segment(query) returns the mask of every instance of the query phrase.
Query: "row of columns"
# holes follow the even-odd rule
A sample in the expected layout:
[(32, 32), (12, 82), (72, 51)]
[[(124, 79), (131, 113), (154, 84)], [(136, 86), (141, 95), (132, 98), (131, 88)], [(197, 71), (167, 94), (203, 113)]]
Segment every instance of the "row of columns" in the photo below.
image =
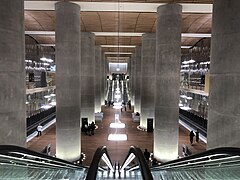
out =
[[(89, 123), (95, 120), (94, 112), (100, 112), (104, 94), (103, 90), (104, 76), (102, 69), (104, 66), (104, 58), (102, 61), (101, 47), (95, 47), (95, 38), (93, 33), (81, 33), (80, 22), (80, 8), (77, 4), (66, 2), (59, 2), (55, 4), (56, 18), (56, 68), (56, 83), (57, 89), (56, 93), (57, 105), (56, 117), (57, 115), (56, 132), (56, 153), (57, 157), (70, 161), (76, 160), (80, 158), (81, 150), (81, 118), (88, 118)], [(10, 1), (4, 0), (0, 2), (0, 15), (5, 18), (0, 18), (0, 52), (1, 56), (0, 77), (1, 82), (0, 85), (1, 90), (0, 97), (0, 113), (1, 127), (0, 136), (1, 134), (0, 144), (8, 144), (26, 146), (26, 113), (25, 106), (26, 98), (25, 75), (25, 59), (24, 54), (25, 50), (24, 35), (24, 1)]]
[(95, 46), (95, 34), (88, 32), (81, 32), (80, 23), (80, 8), (77, 4), (66, 2), (56, 3), (56, 55), (57, 68), (56, 75), (57, 79), (56, 83), (57, 93), (56, 97), (57, 99), (57, 121), (56, 156), (69, 161), (73, 161), (80, 158), (81, 150), (81, 120), (87, 117), (88, 123), (95, 122), (95, 112), (101, 112), (101, 97), (102, 99), (101, 90), (101, 78), (103, 75), (101, 69), (103, 62), (101, 62), (102, 55), (100, 46)]
[[(71, 161), (79, 158), (81, 150), (81, 144), (80, 115), (89, 117), (90, 121), (94, 119), (94, 102), (93, 98), (95, 93), (94, 86), (94, 58), (95, 50), (93, 33), (80, 34), (80, 9), (78, 5), (66, 2), (58, 2), (56, 6), (56, 52), (57, 72), (56, 76), (57, 90), (57, 134), (56, 144), (57, 157)], [(168, 4), (159, 7), (157, 14), (157, 36), (150, 34), (143, 35), (141, 62), (141, 102), (141, 110), (142, 118), (140, 125), (146, 128), (146, 117), (154, 117), (155, 121), (154, 144), (154, 154), (157, 159), (166, 161), (177, 157), (178, 127), (178, 106), (180, 57), (181, 29), (181, 6), (176, 4)], [(240, 2), (236, 0), (220, 0), (214, 1), (213, 12), (212, 40), (210, 82), (208, 133), (208, 148), (223, 146), (229, 146), (240, 147), (239, 132), (240, 107), (239, 103), (240, 61), (238, 61), (238, 55), (240, 32), (239, 20), (240, 16)], [(25, 146), (26, 140), (25, 95), (24, 29), (23, 23), (24, 19), (24, 13), (23, 0), (15, 1), (1, 0), (0, 5), (0, 13), (4, 18), (0, 18), (0, 59), (1, 63), (0, 70), (0, 104), (1, 132), (0, 144), (11, 144)]]
[(178, 114), (179, 92), (179, 84), (180, 76), (179, 72), (180, 68), (181, 50), (181, 30), (182, 8), (180, 5), (174, 4), (170, 4), (158, 7), (157, 14), (157, 26), (156, 33), (144, 34), (142, 38), (142, 47), (136, 47), (135, 56), (135, 71), (133, 80), (136, 88), (135, 91), (135, 112), (141, 112), (140, 127), (147, 130), (147, 118), (154, 118), (153, 126), (154, 130), (154, 156), (161, 161), (166, 161), (177, 158), (178, 154)]
[[(178, 110), (179, 96), (179, 75), (181, 51), (180, 49), (181, 43), (181, 34), (182, 6), (175, 4), (168, 4), (157, 8), (157, 23), (156, 34), (145, 34), (142, 38), (142, 45), (141, 70), (138, 68), (134, 70), (142, 75), (138, 78), (135, 72), (135, 78), (131, 78), (136, 84), (137, 79), (141, 79), (140, 98), (136, 97), (136, 89), (135, 92), (135, 108), (140, 107), (141, 118), (140, 121), (140, 127), (146, 129), (147, 127), (147, 118), (154, 118), (154, 156), (158, 159), (164, 161), (170, 160), (176, 158), (178, 154), (178, 118), (179, 114)], [(239, 45), (238, 40), (240, 37), (240, 28), (239, 24), (240, 14), (236, 12), (240, 6), (240, 2), (233, 0), (227, 2), (222, 0), (218, 1), (214, 1), (212, 34), (211, 55), (210, 86), (209, 103), (208, 136), (207, 149), (218, 147), (227, 146), (240, 147), (239, 133), (240, 115), (239, 101), (237, 100), (240, 96), (239, 85), (240, 81), (239, 74), (239, 64), (237, 53)], [(136, 55), (139, 51), (136, 47)]]

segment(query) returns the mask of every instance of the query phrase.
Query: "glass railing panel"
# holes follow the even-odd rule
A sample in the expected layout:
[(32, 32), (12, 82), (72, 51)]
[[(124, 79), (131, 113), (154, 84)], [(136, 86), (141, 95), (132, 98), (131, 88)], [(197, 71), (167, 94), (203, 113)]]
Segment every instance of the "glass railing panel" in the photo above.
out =
[(0, 179), (6, 180), (25, 179), (23, 180), (29, 179), (33, 180), (38, 179), (69, 179), (80, 180), (85, 179), (87, 174), (88, 168), (81, 166), (59, 159), (29, 150), (21, 147), (6, 145), (2, 145), (0, 148)]
[(86, 175), (86, 169), (78, 169), (80, 170), (72, 169), (54, 169), (39, 167), (30, 167), (23, 165), (9, 164), (1, 163), (0, 166), (0, 179), (5, 179), (3, 180), (12, 179), (24, 179), (22, 180), (33, 179), (43, 180), (50, 179), (48, 180), (55, 179), (68, 179), (81, 180), (85, 179)]
[(153, 167), (151, 168), (151, 172), (154, 178), (154, 179), (165, 180), (193, 180), (191, 179), (198, 180), (206, 179), (217, 180), (236, 180), (240, 179), (240, 148), (235, 148), (228, 147), (224, 148), (218, 148), (214, 149), (198, 154), (186, 157), (186, 158), (179, 159), (164, 163), (159, 166)]
[(232, 164), (231, 166), (215, 167), (199, 167), (187, 169), (166, 170), (152, 171), (152, 172), (154, 179), (163, 180), (204, 180), (202, 179), (209, 180), (207, 179), (216, 180), (239, 180), (240, 178), (240, 164)]

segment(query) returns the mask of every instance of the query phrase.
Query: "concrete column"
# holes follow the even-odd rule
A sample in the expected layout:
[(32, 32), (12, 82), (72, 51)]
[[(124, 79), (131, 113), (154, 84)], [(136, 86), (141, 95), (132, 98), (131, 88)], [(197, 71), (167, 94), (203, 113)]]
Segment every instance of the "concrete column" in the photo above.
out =
[[(105, 59), (105, 77), (107, 78), (108, 75), (109, 77), (110, 79), (109, 67), (109, 63), (107, 59)], [(105, 92), (107, 92), (109, 87), (108, 87), (110, 82), (111, 81), (106, 79), (105, 84)], [(106, 100), (108, 98), (106, 93)]]
[(129, 57), (128, 64), (129, 79), (128, 85), (129, 83), (129, 90), (128, 88), (129, 92), (129, 96), (128, 99), (132, 99), (132, 91), (131, 93), (132, 87), (132, 71), (131, 67), (132, 61), (132, 57)]
[(178, 157), (178, 139), (179, 121), (178, 123), (179, 115), (179, 99), (180, 77), (181, 46), (181, 32), (182, 10), (182, 6), (178, 4), (165, 4), (167, 5), (159, 6), (157, 10), (156, 47), (155, 81), (156, 82), (155, 91), (155, 118), (154, 141), (154, 156), (158, 159), (162, 161), (167, 161), (175, 159)]
[(102, 79), (101, 72), (101, 47), (99, 46), (95, 46), (95, 113), (100, 112), (101, 112), (101, 77)]
[(207, 148), (209, 149), (219, 147), (224, 147), (228, 146), (233, 147), (240, 147), (240, 138), (239, 140), (240, 133), (239, 129), (240, 125), (240, 71), (239, 50), (240, 46), (239, 42), (240, 38), (240, 0), (230, 0), (226, 1), (222, 0), (214, 0), (213, 13), (212, 34), (211, 49), (211, 63), (209, 89), (209, 110), (208, 127)]
[(25, 70), (25, 59), (24, 22), (24, 0), (15, 1), (3, 0), (0, 3), (0, 63), (1, 61), (0, 70), (0, 118), (1, 122), (0, 135), (0, 144), (8, 144), (22, 146), (26, 146), (26, 103)]
[(81, 118), (88, 118), (88, 122), (91, 123), (93, 120), (95, 123), (94, 109), (95, 111), (95, 79), (94, 81), (95, 75), (95, 37), (93, 33), (86, 32), (82, 32), (81, 37), (81, 81), (82, 85), (81, 90)]
[(136, 53), (135, 60), (136, 58), (135, 69), (135, 80), (134, 78), (135, 82), (135, 100), (134, 111), (135, 113), (138, 112), (140, 113), (141, 109), (141, 79), (142, 81), (141, 76), (141, 53), (142, 49), (141, 46), (137, 46), (135, 50), (135, 55)]
[(105, 71), (105, 62), (104, 53), (101, 52), (101, 105), (104, 105), (105, 103), (105, 84), (106, 78), (105, 73), (104, 69)]
[(140, 127), (144, 129), (147, 129), (147, 118), (154, 118), (154, 102), (155, 82), (155, 72), (156, 42), (156, 34), (154, 33), (147, 33), (142, 36), (142, 45), (141, 66), (141, 78), (143, 83), (141, 85), (141, 110)]
[(56, 89), (57, 89), (56, 93), (57, 107), (56, 115), (57, 119), (56, 128), (56, 156), (59, 158), (64, 159), (69, 161), (73, 161), (79, 159), (81, 151), (80, 120), (80, 110), (81, 106), (80, 101), (80, 94), (79, 92), (81, 88), (80, 79), (81, 55), (80, 46), (81, 48), (80, 31), (81, 33), (80, 24), (80, 7), (76, 4), (71, 3), (67, 2), (59, 2), (55, 4), (56, 18), (56, 68)]
[(132, 56), (130, 61), (131, 65), (131, 105), (133, 105), (134, 107), (135, 103), (135, 83), (136, 83), (135, 81), (136, 77), (135, 77), (136, 61), (136, 55), (135, 52)]

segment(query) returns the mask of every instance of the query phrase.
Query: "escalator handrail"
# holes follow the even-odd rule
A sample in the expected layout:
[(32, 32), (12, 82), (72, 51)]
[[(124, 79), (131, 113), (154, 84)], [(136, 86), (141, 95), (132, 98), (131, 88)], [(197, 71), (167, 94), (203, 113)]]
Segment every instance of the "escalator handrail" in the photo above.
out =
[(130, 155), (131, 154), (133, 153), (137, 159), (139, 164), (140, 169), (142, 176), (143, 180), (153, 180), (153, 177), (151, 173), (150, 169), (142, 152), (140, 148), (133, 146), (131, 146), (129, 150), (128, 154), (124, 161), (122, 165), (123, 168), (127, 160)]
[(40, 153), (27, 149), (26, 148), (13, 145), (0, 145), (0, 155), (5, 155), (9, 156), (14, 157), (17, 155), (25, 154), (22, 156), (23, 160), (25, 160), (24, 157), (25, 159), (28, 155), (30, 157), (36, 157), (35, 162), (36, 160), (36, 163), (40, 162), (40, 160), (47, 160), (49, 161), (48, 166), (51, 166), (51, 164), (57, 165), (61, 165), (63, 168), (76, 169), (80, 169), (85, 168), (87, 167), (80, 166), (64, 160), (54, 157), (50, 156)]
[(100, 161), (103, 155), (106, 154), (106, 155), (108, 159), (111, 163), (112, 168), (113, 168), (111, 159), (110, 159), (106, 146), (102, 146), (98, 148), (97, 149), (93, 157), (93, 159), (89, 168), (88, 171), (86, 178), (86, 180), (91, 180), (96, 179), (96, 178), (98, 171)]
[(151, 170), (157, 170), (162, 169), (166, 167), (170, 168), (170, 167), (174, 168), (174, 166), (184, 164), (188, 164), (192, 162), (197, 162), (206, 161), (206, 159), (211, 159), (212, 156), (215, 160), (216, 159), (219, 157), (219, 161), (222, 157), (222, 156), (227, 157), (236, 156), (240, 156), (240, 148), (230, 147), (223, 147), (219, 148), (211, 149), (209, 150), (198, 154), (192, 155), (182, 158), (167, 162), (160, 164), (162, 165), (156, 166), (151, 168)]

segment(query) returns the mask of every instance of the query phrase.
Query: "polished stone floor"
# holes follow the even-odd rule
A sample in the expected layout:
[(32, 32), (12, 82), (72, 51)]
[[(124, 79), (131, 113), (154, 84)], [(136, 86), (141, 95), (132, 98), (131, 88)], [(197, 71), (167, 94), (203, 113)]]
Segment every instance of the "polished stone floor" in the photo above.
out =
[[(102, 122), (97, 122), (98, 129), (95, 130), (95, 134), (91, 136), (86, 135), (82, 133), (81, 141), (82, 145), (82, 150), (86, 155), (86, 159), (83, 163), (83, 165), (89, 166), (96, 149), (100, 146), (107, 146), (110, 157), (112, 161), (118, 161), (123, 162), (125, 158), (128, 153), (130, 146), (135, 146), (140, 147), (143, 151), (146, 147), (151, 153), (153, 150), (153, 133), (141, 131), (136, 128), (140, 123), (133, 122), (131, 116), (132, 110), (123, 111), (117, 110), (112, 107), (107, 107), (103, 106), (102, 109), (104, 116)], [(29, 149), (37, 151), (41, 151), (46, 145), (51, 144), (51, 155), (54, 155), (56, 151), (56, 147), (55, 143), (56, 139), (55, 132), (56, 128), (54, 123), (53, 125), (43, 132), (41, 137), (36, 137), (29, 141), (27, 145)], [(189, 132), (183, 127), (179, 125), (179, 156), (182, 156), (182, 145), (186, 144), (193, 153), (193, 154), (205, 151), (206, 149), (206, 145), (202, 140), (198, 143), (193, 143), (193, 145), (190, 145), (189, 138)], [(120, 121), (126, 125), (125, 129), (120, 129), (116, 130), (109, 127), (110, 123), (114, 122), (115, 116), (116, 113), (120, 114)], [(128, 139), (127, 141), (108, 141), (108, 135), (112, 133), (117, 133), (126, 134)]]

